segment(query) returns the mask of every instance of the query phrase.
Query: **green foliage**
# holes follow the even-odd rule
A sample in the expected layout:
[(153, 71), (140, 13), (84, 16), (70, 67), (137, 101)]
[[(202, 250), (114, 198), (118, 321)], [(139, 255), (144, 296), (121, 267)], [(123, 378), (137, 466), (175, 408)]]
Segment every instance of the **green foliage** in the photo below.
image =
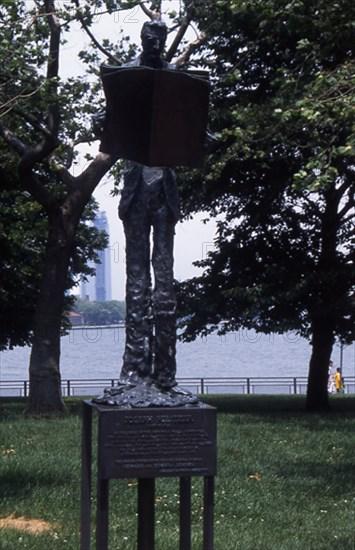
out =
[[(55, 106), (60, 112), (60, 129), (56, 155), (68, 168), (77, 157), (77, 151), (72, 151), (73, 143), (94, 140), (91, 130), (91, 118), (102, 101), (102, 94), (99, 79), (93, 80), (90, 74), (98, 75), (98, 57), (89, 57), (89, 53), (82, 53), (83, 60), (88, 64), (86, 73), (64, 79), (59, 76), (50, 78), (46, 76), (48, 60), (48, 48), (50, 37), (50, 29), (41, 4), (30, 6), (28, 2), (20, 1), (5, 5), (0, 11), (0, 26), (1, 30), (0, 47), (0, 54), (3, 61), (0, 71), (0, 111), (8, 129), (15, 133), (18, 138), (22, 138), (27, 145), (37, 144), (45, 127), (48, 106)], [(77, 19), (77, 13), (74, 6), (65, 7), (58, 6), (58, 15), (61, 19), (63, 31), (69, 31), (71, 23)], [(102, 2), (95, 2), (85, 7), (85, 12), (94, 14)], [(70, 47), (64, 37), (61, 46)], [(121, 47), (121, 40), (115, 48)]]
[[(40, 285), (45, 263), (45, 251), (48, 244), (49, 221), (62, 207), (70, 189), (64, 184), (57, 166), (58, 160), (69, 168), (76, 158), (76, 152), (72, 149), (75, 142), (90, 138), (91, 129), (91, 115), (97, 107), (98, 83), (89, 85), (88, 80), (80, 76), (63, 80), (46, 77), (50, 29), (40, 5), (19, 2), (5, 2), (0, 5), (0, 53), (2, 60), (0, 71), (0, 121), (3, 137), (12, 136), (11, 146), (1, 142), (1, 179), (2, 183), (0, 208), (1, 272), (0, 309), (0, 349), (30, 343), (33, 335), (36, 308), (40, 299)], [(97, 259), (97, 251), (106, 247), (107, 237), (87, 222), (93, 219), (98, 206), (96, 201), (89, 201), (79, 223), (72, 248), (64, 290), (67, 291), (77, 284), (81, 276), (93, 273), (87, 262)], [(60, 111), (60, 126), (54, 163), (48, 158), (36, 169), (36, 177), (45, 191), (50, 193), (51, 199), (44, 202), (45, 192), (31, 196), (26, 178), (18, 178), (18, 153), (23, 154), (25, 147), (37, 146), (48, 133), (48, 114), (54, 106)], [(63, 311), (68, 310), (72, 300), (68, 293), (64, 298)], [(62, 329), (67, 326), (65, 314), (62, 319)], [(69, 9), (64, 20), (68, 22), (68, 14), (74, 14)]]
[(89, 326), (112, 325), (122, 322), (125, 318), (125, 302), (113, 300), (102, 302), (92, 302), (76, 298), (76, 299), (73, 305), (73, 311), (83, 314), (84, 320), (84, 324)]
[(44, 237), (47, 226), (47, 221), (40, 206), (32, 201), (28, 193), (24, 192), (12, 172), (7, 173), (0, 168), (0, 176), (2, 183), (2, 188), (0, 192), (0, 245), (1, 253), (0, 276), (1, 281), (0, 294), (0, 349), (29, 343), (33, 327), (35, 310), (38, 297), (40, 279), (45, 243)]
[(198, 332), (211, 330), (216, 324), (225, 331), (243, 326), (266, 332), (293, 330), (309, 337), (315, 317), (329, 319), (333, 332), (346, 341), (354, 338), (355, 237), (354, 222), (355, 210), (354, 73), (353, 26), (354, 4), (348, 0), (333, 4), (326, 2), (294, 2), (287, 4), (272, 0), (266, 2), (244, 1), (202, 2), (196, 14), (199, 26), (210, 37), (206, 49), (200, 51), (200, 62), (210, 68), (213, 82), (211, 120), (217, 141), (208, 157), (204, 173), (182, 174), (182, 197), (186, 214), (205, 208), (217, 221), (216, 249), (198, 264), (204, 268), (203, 275), (183, 284), (181, 290), (181, 310), (188, 321), (185, 338), (192, 339)]
[[(0, 193), (0, 245), (1, 253), (0, 276), (1, 281), (0, 294), (0, 350), (31, 343), (34, 325), (35, 313), (39, 297), (39, 292), (45, 254), (48, 219), (42, 207), (32, 199), (29, 193), (23, 190), (13, 167), (10, 173), (0, 167), (2, 186)], [(78, 227), (75, 243), (68, 270), (66, 287), (68, 291), (78, 283), (78, 276), (92, 275), (92, 269), (88, 266), (88, 262), (98, 260), (97, 252), (107, 246), (107, 235), (86, 222), (93, 219), (97, 210), (97, 203), (93, 200), (88, 206)], [(67, 294), (64, 305), (64, 312), (68, 309), (72, 301), (71, 295)], [(66, 317), (64, 314), (62, 321), (63, 328), (67, 327)]]

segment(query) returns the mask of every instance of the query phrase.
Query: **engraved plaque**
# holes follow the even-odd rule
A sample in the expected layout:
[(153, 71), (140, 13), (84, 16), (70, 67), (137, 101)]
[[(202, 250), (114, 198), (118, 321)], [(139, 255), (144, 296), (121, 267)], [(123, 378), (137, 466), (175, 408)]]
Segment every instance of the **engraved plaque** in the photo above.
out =
[(177, 476), (213, 476), (216, 472), (216, 408), (203, 404), (199, 407), (163, 408), (122, 409), (100, 406), (96, 406), (100, 414), (99, 419), (99, 434), (98, 465), (99, 477), (103, 479), (132, 477), (143, 478)]

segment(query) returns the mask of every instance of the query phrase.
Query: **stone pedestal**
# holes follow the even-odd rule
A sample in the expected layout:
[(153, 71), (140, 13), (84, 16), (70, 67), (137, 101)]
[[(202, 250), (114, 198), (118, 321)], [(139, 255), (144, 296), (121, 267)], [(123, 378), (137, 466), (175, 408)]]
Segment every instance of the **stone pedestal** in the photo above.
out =
[(216, 408), (201, 403), (197, 406), (169, 408), (148, 408), (126, 409), (96, 404), (90, 401), (84, 401), (83, 406), (81, 529), (81, 550), (89, 550), (91, 527), (90, 521), (91, 503), (92, 410), (98, 413), (98, 444), (96, 546), (96, 550), (107, 550), (108, 543), (109, 480), (116, 478), (138, 478), (138, 523), (137, 546), (138, 550), (154, 550), (154, 530), (155, 478), (160, 477), (180, 477), (180, 550), (191, 550), (191, 476), (204, 476), (204, 495), (203, 550), (213, 550), (214, 477), (216, 472)]

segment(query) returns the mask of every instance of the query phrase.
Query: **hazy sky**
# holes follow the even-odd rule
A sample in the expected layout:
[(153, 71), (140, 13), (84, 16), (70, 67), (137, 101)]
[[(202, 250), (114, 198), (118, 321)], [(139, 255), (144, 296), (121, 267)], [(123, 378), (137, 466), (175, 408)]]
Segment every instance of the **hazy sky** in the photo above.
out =
[[(201, 220), (205, 217), (202, 213), (189, 222), (177, 223), (174, 253), (175, 263), (175, 277), (179, 280), (183, 280), (197, 274), (199, 270), (192, 265), (194, 261), (202, 259), (213, 246), (214, 232), (214, 223), (203, 224)], [(112, 299), (124, 300), (125, 295), (125, 268), (124, 237), (122, 223), (119, 219), (117, 212), (119, 197), (109, 196), (113, 184), (104, 179), (98, 186), (94, 194), (100, 205), (100, 210), (106, 212), (108, 220), (110, 232)], [(146, 18), (141, 16), (137, 8), (109, 16), (97, 16), (92, 29), (97, 39), (109, 38), (113, 41), (119, 38), (119, 30), (123, 27), (125, 35), (129, 35), (134, 41), (140, 44), (140, 32), (142, 24)], [(71, 29), (68, 42), (64, 47), (60, 73), (65, 76), (84, 74), (84, 67), (77, 55), (84, 44), (88, 42), (88, 38), (78, 25)], [(179, 1), (171, 0), (165, 3), (171, 8), (179, 9)], [(98, 143), (90, 148), (90, 152), (94, 154), (98, 147)]]

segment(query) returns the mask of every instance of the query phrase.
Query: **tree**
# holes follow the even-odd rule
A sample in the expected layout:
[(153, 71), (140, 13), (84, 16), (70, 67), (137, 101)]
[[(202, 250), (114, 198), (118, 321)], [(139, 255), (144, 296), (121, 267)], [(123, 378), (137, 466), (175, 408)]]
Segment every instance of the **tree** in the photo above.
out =
[[(0, 1), (0, 19), (1, 31), (0, 52), (3, 63), (0, 69), (0, 104), (1, 108), (0, 135), (4, 141), (19, 156), (18, 173), (22, 188), (40, 204), (47, 219), (47, 231), (44, 260), (35, 318), (30, 363), (30, 391), (28, 412), (64, 411), (60, 388), (60, 336), (62, 311), (65, 306), (65, 293), (70, 260), (75, 259), (76, 239), (79, 222), (94, 190), (100, 180), (111, 168), (118, 159), (100, 152), (93, 158), (87, 154), (88, 165), (79, 175), (73, 176), (71, 169), (77, 158), (77, 145), (94, 140), (91, 131), (91, 117), (103, 99), (98, 97), (99, 86), (98, 77), (94, 83), (82, 77), (66, 79), (60, 79), (59, 63), (63, 42), (61, 35), (63, 31), (68, 31), (71, 21), (79, 21), (95, 47), (113, 63), (121, 63), (134, 52), (134, 48), (126, 45), (127, 41), (124, 37), (116, 46), (106, 40), (103, 44), (96, 40), (91, 28), (95, 16), (139, 6), (148, 17), (155, 18), (162, 2), (155, 2), (149, 10), (143, 2), (128, 2), (115, 3), (109, 0), (82, 3), (77, 0), (60, 10), (53, 0), (35, 1), (28, 6), (24, 0), (16, 2)], [(177, 35), (168, 52), (168, 58), (177, 54), (179, 45), (183, 43), (185, 33), (191, 21), (191, 7), (184, 8), (180, 13), (171, 13), (172, 26)], [(82, 51), (80, 57), (86, 63), (91, 64), (98, 59), (96, 52)], [(196, 41), (177, 60), (181, 67), (198, 45)], [(89, 67), (88, 72), (97, 76), (97, 68)]]
[(73, 311), (82, 314), (84, 318), (84, 325), (112, 325), (117, 324), (125, 319), (125, 302), (122, 302), (114, 300), (102, 302), (91, 302), (87, 300), (76, 299), (73, 305)]
[[(64, 409), (60, 391), (60, 373), (59, 368), (61, 321), (64, 305), (70, 259), (75, 257), (74, 253), (79, 222), (97, 184), (116, 159), (99, 153), (79, 176), (73, 177), (69, 172), (74, 148), (70, 146), (69, 136), (75, 139), (76, 132), (83, 131), (83, 121), (73, 115), (74, 101), (78, 97), (82, 102), (89, 91), (81, 82), (61, 83), (58, 75), (61, 25), (53, 2), (36, 3), (33, 10), (27, 10), (24, 1), (3, 6), (1, 10), (2, 21), (5, 26), (1, 45), (2, 49), (7, 49), (7, 57), (2, 51), (2, 58), (7, 60), (1, 71), (3, 116), (0, 127), (0, 131), (7, 144), (20, 155), (19, 176), (22, 185), (42, 207), (46, 214), (48, 225), (43, 267), (35, 318), (30, 365), (30, 392), (28, 412), (38, 412)], [(61, 126), (64, 116), (67, 121), (72, 120), (65, 129)], [(27, 18), (28, 26), (24, 29), (23, 22)], [(44, 77), (39, 69), (46, 67)]]
[(209, 40), (200, 55), (200, 61), (210, 68), (214, 84), (211, 117), (218, 141), (208, 159), (204, 174), (183, 174), (183, 202), (186, 214), (205, 208), (217, 221), (216, 249), (200, 264), (205, 270), (203, 274), (183, 284), (181, 290), (181, 311), (186, 319), (184, 338), (188, 339), (217, 327), (223, 331), (243, 326), (265, 332), (293, 330), (311, 339), (312, 349), (309, 371), (307, 402), (308, 410), (328, 409), (327, 378), (329, 361), (335, 336), (344, 342), (354, 339), (355, 235), (354, 187), (355, 163), (354, 122), (354, 52), (352, 39), (353, 3), (347, 0), (332, 5), (324, 1), (311, 2), (245, 1), (227, 1), (214, 3), (204, 2), (194, 16)]
[[(0, 277), (1, 281), (0, 296), (0, 350), (13, 347), (31, 344), (33, 332), (36, 306), (38, 299), (42, 267), (46, 243), (47, 217), (39, 204), (33, 200), (30, 194), (24, 191), (15, 176), (16, 171), (13, 167), (8, 173), (0, 167), (1, 188), (0, 193), (0, 244), (1, 254)], [(106, 245), (107, 239), (94, 227), (87, 224), (87, 220), (93, 219), (97, 206), (96, 201), (91, 201), (85, 211), (76, 233), (75, 248), (70, 259), (65, 291), (68, 291), (78, 283), (78, 277), (92, 274), (92, 270), (88, 265), (88, 261), (97, 260), (97, 251)], [(69, 325), (65, 314), (72, 306), (73, 296), (66, 292), (62, 318), (62, 331)]]
[(41, 212), (38, 204), (33, 203), (29, 194), (23, 193), (14, 175), (14, 171), (7, 172), (0, 168), (0, 178), (3, 186), (0, 192), (0, 245), (1, 253), (0, 276), (1, 281), (0, 296), (0, 350), (30, 343), (31, 332), (38, 293), (40, 276), (41, 254), (44, 248), (43, 235), (46, 226), (46, 222)]

